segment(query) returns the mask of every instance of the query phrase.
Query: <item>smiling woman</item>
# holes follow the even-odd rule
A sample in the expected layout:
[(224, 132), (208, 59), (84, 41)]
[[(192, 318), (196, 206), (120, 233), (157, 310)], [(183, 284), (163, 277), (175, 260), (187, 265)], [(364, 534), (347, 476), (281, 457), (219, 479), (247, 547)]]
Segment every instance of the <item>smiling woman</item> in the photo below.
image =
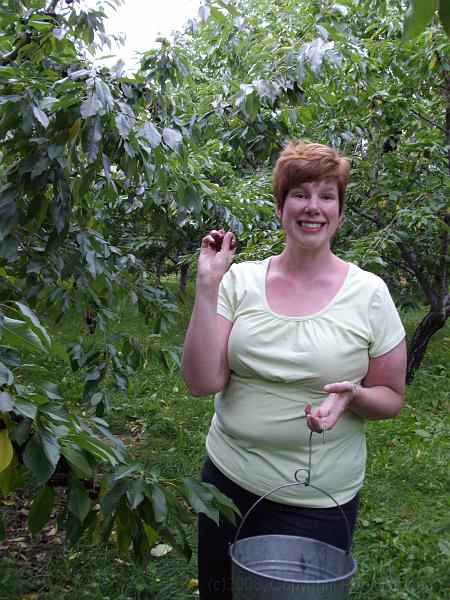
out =
[[(314, 445), (314, 485), (331, 493), (345, 512), (353, 532), (356, 521), (359, 491), (364, 481), (366, 453), (363, 419), (392, 418), (403, 406), (406, 355), (403, 326), (384, 282), (378, 277), (336, 257), (329, 246), (342, 217), (350, 162), (326, 145), (302, 142), (290, 145), (281, 153), (274, 170), (274, 192), (277, 214), (285, 231), (286, 243), (282, 254), (262, 260), (231, 265), (234, 253), (232, 233), (225, 234), (220, 251), (216, 250), (214, 230), (203, 238), (199, 259), (196, 298), (182, 356), (182, 374), (193, 395), (200, 396), (216, 393), (214, 415), (206, 443), (208, 456), (201, 477), (234, 499), (243, 516), (261, 495), (292, 480), (297, 467), (308, 464), (308, 432), (328, 429), (327, 444)], [(300, 492), (291, 488), (279, 491), (261, 503), (261, 515), (253, 535), (274, 533), (310, 537), (343, 548), (348, 544), (339, 512), (329, 498), (309, 488)], [(199, 580), (201, 600), (231, 599), (229, 547), (237, 531), (228, 523), (215, 524), (201, 514), (199, 518)]]
[(303, 243), (305, 248), (317, 249), (319, 245), (324, 245), (329, 250), (332, 237), (335, 233), (341, 217), (339, 213), (339, 195), (338, 186), (335, 180), (327, 178), (317, 181), (305, 182), (288, 192), (282, 206), (276, 208), (276, 213), (286, 233), (286, 240), (287, 244)]

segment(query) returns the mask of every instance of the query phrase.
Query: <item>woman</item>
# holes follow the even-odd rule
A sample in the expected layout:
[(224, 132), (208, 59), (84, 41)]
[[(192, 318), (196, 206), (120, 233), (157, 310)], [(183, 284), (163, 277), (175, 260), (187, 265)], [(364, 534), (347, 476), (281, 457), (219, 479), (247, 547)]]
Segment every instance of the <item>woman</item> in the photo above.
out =
[[(320, 432), (327, 429), (327, 444), (313, 444), (311, 483), (331, 494), (344, 509), (353, 533), (357, 512), (359, 490), (363, 484), (366, 455), (363, 420), (393, 418), (403, 405), (406, 355), (403, 326), (384, 282), (378, 277), (344, 261), (331, 252), (330, 244), (342, 217), (350, 163), (336, 151), (322, 144), (302, 142), (288, 145), (276, 163), (272, 179), (277, 213), (286, 236), (284, 252), (268, 259), (231, 265), (233, 233), (225, 234), (220, 252), (215, 249), (214, 231), (202, 239), (195, 302), (182, 356), (182, 374), (193, 396), (204, 396), (215, 393), (215, 410), (206, 444), (208, 456), (202, 471), (202, 480), (213, 484), (234, 500), (243, 515), (266, 491), (293, 480), (295, 470), (308, 464), (309, 430)], [(345, 549), (348, 543), (342, 517), (330, 498), (310, 488), (298, 486), (280, 491), (264, 502), (247, 535), (275, 533), (312, 537)], [(218, 528), (209, 518), (199, 515), (199, 583), (201, 600), (231, 598), (228, 546), (234, 539), (235, 529), (223, 519)]]

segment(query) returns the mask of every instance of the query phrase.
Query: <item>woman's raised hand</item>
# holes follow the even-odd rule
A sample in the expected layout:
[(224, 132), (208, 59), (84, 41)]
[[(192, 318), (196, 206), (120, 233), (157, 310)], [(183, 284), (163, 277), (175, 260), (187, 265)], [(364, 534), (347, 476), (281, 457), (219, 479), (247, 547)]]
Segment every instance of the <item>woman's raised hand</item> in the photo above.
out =
[(235, 235), (229, 231), (225, 233), (224, 231), (211, 230), (209, 234), (202, 239), (197, 271), (199, 280), (208, 281), (220, 282), (223, 276), (227, 271), (233, 259), (237, 245)]

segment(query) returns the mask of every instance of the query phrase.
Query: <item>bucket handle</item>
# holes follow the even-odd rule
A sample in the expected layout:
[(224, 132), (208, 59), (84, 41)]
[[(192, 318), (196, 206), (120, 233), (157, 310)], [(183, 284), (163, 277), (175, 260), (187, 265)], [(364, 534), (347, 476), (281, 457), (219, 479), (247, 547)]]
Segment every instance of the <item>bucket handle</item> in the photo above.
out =
[[(309, 463), (308, 468), (301, 468), (296, 471), (294, 475), (296, 481), (291, 483), (281, 485), (271, 490), (258, 499), (250, 508), (242, 519), (235, 536), (234, 543), (230, 551), (232, 557), (232, 549), (234, 548), (245, 523), (250, 515), (260, 503), (270, 495), (282, 489), (300, 485), (309, 486), (322, 493), (332, 500), (340, 511), (341, 514), (345, 523), (348, 543), (346, 549), (346, 555), (349, 555), (352, 542), (348, 520), (343, 509), (336, 499), (327, 492), (316, 486), (310, 483), (311, 460), (312, 448), (312, 437), (313, 431), (311, 431), (309, 441)], [(301, 480), (297, 478), (302, 470), (306, 473), (305, 478)]]

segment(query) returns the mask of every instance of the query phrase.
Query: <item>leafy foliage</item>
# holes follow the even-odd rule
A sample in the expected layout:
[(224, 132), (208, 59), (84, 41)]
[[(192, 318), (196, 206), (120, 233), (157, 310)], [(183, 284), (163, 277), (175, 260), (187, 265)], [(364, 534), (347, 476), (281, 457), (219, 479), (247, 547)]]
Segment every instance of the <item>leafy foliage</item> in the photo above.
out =
[[(450, 90), (449, 41), (429, 10), (417, 0), (406, 17), (403, 40), (403, 2), (300, 1), (209, 0), (184, 33), (143, 55), (140, 70), (131, 76), (120, 61), (111, 69), (93, 66), (88, 53), (111, 41), (104, 31), (102, 6), (87, 11), (75, 2), (14, 1), (0, 4), (0, 280), (0, 490), (5, 497), (30, 477), (39, 487), (29, 518), (30, 531), (37, 532), (48, 519), (56, 500), (53, 487), (66, 487), (66, 500), (58, 518), (72, 544), (85, 535), (93, 542), (114, 538), (121, 554), (132, 548), (139, 561), (149, 561), (151, 547), (161, 538), (189, 556), (185, 528), (190, 519), (185, 503), (217, 520), (220, 511), (232, 521), (234, 507), (215, 490), (188, 477), (170, 483), (144, 468), (110, 430), (106, 419), (114, 404), (110, 383), (125, 397), (137, 372), (154, 355), (165, 369), (177, 358), (177, 349), (161, 345), (159, 336), (177, 321), (175, 295), (160, 285), (157, 275), (164, 260), (188, 265), (203, 230), (224, 223), (238, 234), (242, 258), (256, 258), (278, 249), (283, 239), (274, 218), (270, 187), (271, 164), (287, 138), (304, 137), (329, 143), (353, 158), (354, 170), (346, 222), (339, 235), (339, 250), (345, 258), (384, 274), (403, 307), (425, 302), (431, 309), (413, 338), (410, 350), (410, 378), (417, 369), (431, 335), (444, 324), (450, 309), (447, 281)], [(45, 326), (45, 319), (61, 320), (73, 314), (73, 330), (71, 340), (54, 339)], [(147, 329), (133, 336), (121, 330), (123, 315), (143, 315)], [(66, 376), (57, 386), (47, 368), (49, 359), (64, 365)], [(82, 381), (82, 396), (72, 397), (67, 382)], [(448, 32), (447, 9), (441, 1), (439, 18)], [(412, 39), (430, 21), (428, 32)]]

